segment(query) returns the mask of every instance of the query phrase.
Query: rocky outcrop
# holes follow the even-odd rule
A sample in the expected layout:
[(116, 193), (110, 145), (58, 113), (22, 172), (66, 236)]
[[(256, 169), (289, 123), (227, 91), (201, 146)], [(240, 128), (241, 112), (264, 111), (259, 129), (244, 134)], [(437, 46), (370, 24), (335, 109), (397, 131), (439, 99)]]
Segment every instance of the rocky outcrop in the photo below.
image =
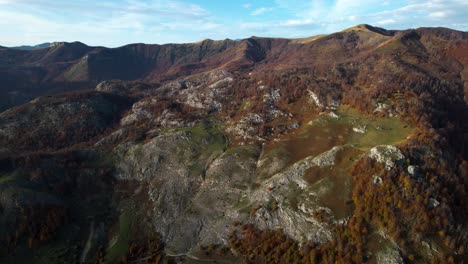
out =
[(356, 125), (358, 126), (354, 126), (353, 129), (354, 132), (363, 134), (367, 132), (367, 127), (364, 125)]
[(400, 254), (397, 248), (387, 248), (377, 253), (376, 257), (377, 261), (377, 263), (382, 264), (400, 264), (404, 263), (403, 259)]
[(383, 182), (382, 178), (376, 175), (373, 175), (372, 178), (373, 183), (376, 185), (381, 185)]
[(440, 204), (440, 202), (433, 198), (429, 198), (428, 203), (429, 208), (435, 208), (439, 206)]
[[(159, 135), (145, 143), (125, 143), (115, 148), (115, 152), (119, 158), (115, 175), (120, 181), (136, 181), (147, 189), (148, 201), (142, 203), (149, 203), (150, 211), (140, 212), (142, 218), (148, 218), (151, 223), (151, 229), (163, 235), (163, 239), (169, 251), (177, 254), (189, 252), (202, 239), (213, 242), (214, 238), (210, 239), (203, 237), (201, 233), (216, 235), (210, 230), (216, 226), (225, 228), (228, 219), (217, 223), (218, 218), (213, 216), (217, 214), (221, 217), (230, 211), (225, 206), (237, 202), (243, 192), (240, 187), (232, 188), (232, 201), (223, 203), (223, 199), (227, 199), (230, 190), (221, 186), (230, 186), (231, 182), (244, 183), (248, 182), (243, 177), (249, 177), (245, 171), (233, 171), (231, 177), (218, 171), (227, 167), (229, 159), (216, 159), (223, 151), (221, 142), (213, 142), (213, 134), (203, 132), (194, 127), (194, 130), (176, 131)], [(212, 202), (222, 202), (217, 209), (215, 205), (208, 205)], [(232, 216), (236, 217), (238, 213), (233, 211)], [(224, 237), (228, 233), (220, 231)], [(237, 176), (242, 178), (234, 180)]]
[[(114, 150), (119, 154), (116, 176), (119, 180), (136, 180), (147, 187), (151, 210), (152, 228), (161, 233), (169, 252), (180, 254), (190, 252), (201, 244), (219, 243), (219, 241), (228, 241), (231, 223), (238, 221), (254, 223), (260, 229), (272, 229), (280, 227), (291, 237), (300, 241), (313, 241), (322, 243), (332, 238), (331, 226), (317, 220), (314, 215), (315, 211), (326, 210), (315, 202), (320, 194), (312, 191), (303, 177), (306, 170), (314, 166), (325, 167), (334, 165), (336, 154), (344, 147), (336, 147), (315, 157), (310, 157), (300, 161), (288, 168), (264, 180), (258, 177), (258, 171), (260, 148), (249, 146), (235, 148), (225, 153), (212, 151), (201, 155), (201, 159), (194, 159), (204, 147), (195, 146), (193, 134), (187, 131), (159, 135), (144, 144), (125, 143)], [(299, 204), (292, 203), (289, 198), (293, 192), (303, 201)], [(252, 188), (258, 182), (262, 184), (257, 188)], [(264, 159), (264, 163), (273, 161)]]
[(374, 147), (370, 150), (369, 157), (374, 160), (385, 165), (386, 169), (389, 170), (393, 168), (398, 164), (402, 163), (404, 161), (405, 157), (399, 149), (394, 146), (390, 145), (380, 145), (382, 146), (378, 146)]
[[(295, 163), (290, 167), (266, 180), (262, 184), (259, 189), (253, 192), (250, 199), (253, 203), (258, 204), (259, 208), (255, 213), (254, 222), (258, 227), (266, 229), (283, 228), (284, 232), (293, 238), (299, 241), (313, 241), (318, 243), (322, 243), (331, 239), (332, 234), (329, 226), (325, 223), (320, 223), (314, 216), (314, 212), (324, 209), (316, 203), (317, 196), (322, 195), (309, 189), (309, 185), (303, 178), (305, 171), (314, 166), (325, 167), (334, 165), (336, 154), (344, 148), (340, 146), (336, 146), (330, 150), (315, 157), (309, 157)], [(290, 203), (287, 196), (293, 195), (304, 202), (300, 204)], [(276, 210), (266, 210), (272, 202), (276, 204)]]
[(420, 167), (416, 165), (410, 165), (407, 167), (407, 171), (410, 177), (415, 180), (419, 182), (422, 182), (424, 179), (422, 172)]
[(189, 148), (191, 136), (189, 132), (179, 132), (171, 134), (159, 136), (144, 144), (135, 144), (127, 143), (117, 147), (115, 151), (120, 158), (115, 176), (120, 180), (136, 180), (147, 186), (149, 200), (151, 207), (152, 228), (163, 235), (166, 243), (175, 253), (186, 253), (196, 242), (202, 223), (199, 218), (188, 213), (192, 199), (198, 190), (203, 179), (201, 172), (190, 170), (191, 166), (201, 165), (194, 162), (192, 156), (197, 154)]
[(318, 107), (324, 107), (324, 106), (321, 102), (318, 96), (313, 91), (309, 90), (308, 89), (309, 97), (309, 103), (312, 104), (316, 105)]
[(259, 138), (258, 136), (259, 128), (263, 123), (264, 125), (264, 119), (258, 114), (254, 113), (250, 113), (243, 118), (233, 126), (229, 126), (226, 130), (227, 133), (243, 139), (245, 140), (248, 139), (252, 139)]
[(144, 108), (149, 107), (158, 103), (158, 100), (154, 98), (149, 98), (151, 99), (147, 99), (139, 101), (133, 104), (130, 113), (128, 113), (125, 117), (121, 119), (120, 123), (122, 126), (126, 126), (137, 123), (146, 122), (150, 122), (154, 115), (148, 110)]
[(111, 93), (122, 94), (128, 92), (129, 87), (128, 87), (127, 83), (124, 82), (119, 80), (107, 80), (109, 81), (104, 81), (98, 84), (95, 89), (96, 91), (101, 92)]
[[(217, 72), (215, 71), (211, 73), (203, 76), (207, 76), (202, 80), (204, 81), (199, 82), (197, 86), (188, 87), (187, 89), (182, 90), (181, 95), (180, 101), (195, 108), (201, 109), (205, 109), (211, 112), (220, 112), (223, 106), (222, 106), (221, 102), (226, 93), (226, 91), (229, 86), (234, 80), (234, 79), (230, 73), (226, 71), (221, 71)], [(201, 78), (197, 76), (196, 78)]]

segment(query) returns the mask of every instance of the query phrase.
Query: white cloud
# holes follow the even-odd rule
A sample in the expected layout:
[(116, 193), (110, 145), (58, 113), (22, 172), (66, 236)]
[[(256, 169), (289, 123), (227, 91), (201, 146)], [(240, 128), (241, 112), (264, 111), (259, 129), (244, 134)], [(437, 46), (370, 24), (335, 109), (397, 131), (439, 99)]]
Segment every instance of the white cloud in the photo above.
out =
[(274, 8), (260, 7), (262, 8), (255, 9), (255, 10), (251, 12), (251, 15), (255, 16), (263, 14), (267, 12), (271, 12), (273, 9)]
[(429, 2), (421, 0), (414, 0), (412, 1), (408, 1), (406, 5), (396, 8), (370, 14), (361, 18), (365, 18), (372, 22), (377, 21), (394, 20), (393, 26), (397, 26), (397, 28), (424, 27), (445, 26), (443, 27), (458, 28), (464, 30), (463, 27), (459, 26), (461, 24), (466, 23), (466, 15), (468, 12), (468, 1), (452, 0), (434, 0)]
[(333, 3), (318, 0), (309, 2), (309, 13), (298, 17), (300, 19), (311, 17), (319, 24), (325, 24), (321, 29), (327, 33), (337, 31), (354, 25), (363, 23), (384, 26), (390, 26), (394, 28), (401, 29), (420, 27), (442, 26), (467, 30), (459, 25), (466, 24), (466, 14), (468, 14), (468, 1), (464, 0), (402, 0), (390, 2), (388, 1), (366, 0), (338, 0)]
[(394, 24), (397, 22), (393, 19), (385, 19), (387, 20), (383, 20), (375, 22), (376, 25), (382, 26)]
[[(50, 0), (22, 0), (10, 1), (4, 6), (5, 0), (0, 0), (0, 32), (0, 45), (12, 46), (24, 44), (32, 44), (53, 41), (70, 41), (79, 40), (91, 45), (101, 45), (114, 46), (127, 44), (134, 39), (134, 42), (162, 43), (169, 42), (188, 42), (188, 31), (192, 39), (202, 35), (206, 37), (214, 37), (222, 25), (218, 24), (209, 12), (197, 5), (176, 1), (154, 1), (130, 0), (122, 2), (101, 1), (95, 4), (89, 0), (85, 0), (70, 2), (61, 2)], [(132, 39), (134, 35), (139, 37)]]
[(252, 6), (252, 4), (250, 3), (245, 3), (247, 4), (243, 4), (242, 7), (246, 9), (250, 9)]
[(314, 23), (314, 21), (310, 19), (296, 19), (294, 20), (288, 20), (284, 22), (281, 22), (280, 25), (285, 26), (296, 26), (313, 25)]
[(431, 17), (438, 18), (444, 18), (448, 16), (448, 12), (441, 11), (437, 11), (435, 12), (429, 13), (430, 18)]

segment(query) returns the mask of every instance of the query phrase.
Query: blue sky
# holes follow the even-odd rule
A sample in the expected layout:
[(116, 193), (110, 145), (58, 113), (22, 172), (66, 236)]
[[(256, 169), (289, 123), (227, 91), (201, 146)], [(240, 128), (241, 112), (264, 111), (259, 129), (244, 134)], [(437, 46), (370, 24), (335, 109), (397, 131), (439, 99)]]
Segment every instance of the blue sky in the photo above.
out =
[(171, 43), (194, 42), (207, 38), (216, 39), (235, 39), (255, 36), (295, 38), (335, 32), (357, 24), (365, 23), (390, 29), (402, 29), (426, 26), (442, 26), (464, 31), (468, 31), (468, 0), (388, 0), (384, 1), (364, 0), (338, 0), (334, 1), (316, 0), (247, 0), (243, 1), (199, 0), (166, 1), (154, 0), (8, 0), (0, 0), (0, 45), (11, 46), (57, 41), (81, 41), (87, 44), (114, 47), (130, 43)]

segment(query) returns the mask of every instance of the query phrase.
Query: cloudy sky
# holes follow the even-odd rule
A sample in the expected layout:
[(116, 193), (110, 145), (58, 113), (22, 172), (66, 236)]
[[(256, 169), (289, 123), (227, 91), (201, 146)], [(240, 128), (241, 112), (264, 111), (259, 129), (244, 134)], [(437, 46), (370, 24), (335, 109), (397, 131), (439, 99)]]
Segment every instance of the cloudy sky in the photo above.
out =
[(130, 43), (170, 43), (193, 42), (206, 38), (217, 39), (229, 38), (234, 39), (256, 36), (293, 38), (335, 32), (354, 25), (364, 23), (389, 29), (402, 29), (426, 26), (442, 26), (464, 31), (468, 31), (468, 0), (389, 0), (385, 1), (363, 0), (253, 0), (237, 1), (215, 0), (184, 0), (178, 1), (138, 0), (0, 0), (0, 45), (6, 46), (29, 45), (57, 41), (80, 41), (90, 45), (96, 45), (114, 47)]

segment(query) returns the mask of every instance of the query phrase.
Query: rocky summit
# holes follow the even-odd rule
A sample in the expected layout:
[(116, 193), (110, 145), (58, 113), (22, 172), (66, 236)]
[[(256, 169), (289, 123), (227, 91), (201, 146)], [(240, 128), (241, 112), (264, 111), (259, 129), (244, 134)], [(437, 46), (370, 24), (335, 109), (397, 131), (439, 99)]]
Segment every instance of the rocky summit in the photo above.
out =
[(303, 39), (253, 38), (238, 40), (205, 40), (197, 43), (157, 45), (133, 44), (117, 48), (91, 47), (79, 42), (59, 42), (35, 48), (0, 48), (0, 169), (0, 263), (464, 263), (468, 252), (467, 200), (468, 154), (468, 33), (444, 28), (423, 28), (403, 30), (388, 30), (367, 25), (359, 25), (340, 32)]

